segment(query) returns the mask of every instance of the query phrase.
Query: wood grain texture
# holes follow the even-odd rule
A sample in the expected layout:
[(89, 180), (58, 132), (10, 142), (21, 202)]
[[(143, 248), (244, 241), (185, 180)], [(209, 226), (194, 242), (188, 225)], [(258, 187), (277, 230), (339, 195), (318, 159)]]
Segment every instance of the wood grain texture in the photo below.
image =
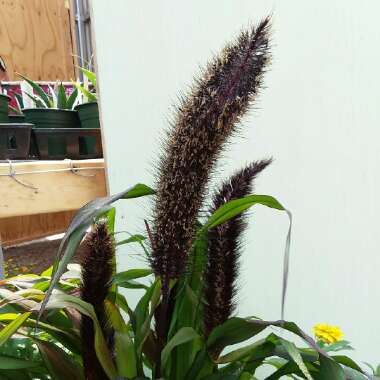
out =
[[(18, 175), (15, 177), (27, 184), (31, 185), (37, 189), (28, 188), (24, 186), (8, 176), (0, 176), (0, 219), (13, 217), (65, 211), (77, 210), (92, 199), (106, 195), (106, 186), (103, 159), (88, 160), (72, 161), (73, 167), (96, 167), (101, 169), (89, 170), (80, 171), (93, 176), (82, 176), (74, 174), (70, 171), (66, 171), (32, 174)], [(24, 172), (66, 169), (70, 168), (69, 161), (46, 161), (24, 162), (13, 163), (13, 167), (16, 173)], [(0, 163), (0, 174), (5, 174), (9, 173), (9, 164), (5, 163)]]
[(10, 80), (18, 79), (14, 72), (19, 72), (35, 80), (69, 80), (75, 78), (75, 60), (73, 56), (73, 47), (71, 33), (70, 11), (67, 7), (67, 3), (63, 0), (0, 0), (0, 55), (5, 61)]
[(65, 231), (70, 223), (76, 211), (67, 211), (63, 212), (23, 216), (0, 219), (0, 228), (1, 240), (4, 247), (10, 246), (56, 234)]

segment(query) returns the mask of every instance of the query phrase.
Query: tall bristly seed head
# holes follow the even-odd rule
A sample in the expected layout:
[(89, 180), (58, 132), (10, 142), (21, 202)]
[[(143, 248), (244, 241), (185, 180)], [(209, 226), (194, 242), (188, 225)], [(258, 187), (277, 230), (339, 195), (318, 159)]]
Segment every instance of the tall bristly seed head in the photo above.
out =
[[(83, 249), (81, 258), (82, 274), (81, 299), (93, 305), (97, 317), (109, 347), (112, 351), (113, 337), (113, 331), (109, 328), (104, 303), (110, 288), (112, 276), (114, 272), (114, 262), (115, 246), (114, 241), (108, 232), (107, 225), (103, 222), (98, 222), (87, 236), (83, 244)], [(81, 326), (80, 330), (82, 343), (82, 354), (86, 380), (102, 380), (108, 378), (104, 372), (102, 367), (97, 358), (94, 348), (94, 331), (92, 319), (82, 314)]]
[[(235, 308), (234, 299), (236, 292), (240, 253), (241, 240), (242, 234), (246, 226), (244, 214), (242, 214), (210, 230), (208, 236), (208, 242), (209, 246), (206, 269), (204, 277), (204, 298), (205, 302), (203, 315), (204, 321), (204, 331), (206, 338), (214, 328), (224, 323), (232, 314)], [(226, 203), (232, 200), (241, 198), (252, 193), (253, 189), (253, 181), (257, 175), (271, 163), (271, 160), (261, 160), (263, 161), (254, 162), (232, 176), (229, 180), (222, 184), (221, 188), (216, 192), (213, 198), (213, 202), (210, 212), (213, 212)]]
[(152, 266), (156, 274), (168, 279), (179, 277), (185, 269), (187, 256), (195, 230), (195, 220), (204, 199), (210, 174), (221, 151), (231, 135), (236, 131), (239, 120), (255, 99), (262, 85), (262, 78), (270, 59), (269, 35), (270, 21), (268, 17), (256, 27), (241, 33), (234, 43), (227, 45), (206, 68), (189, 93), (179, 106), (167, 138), (159, 165), (156, 201), (154, 211)]

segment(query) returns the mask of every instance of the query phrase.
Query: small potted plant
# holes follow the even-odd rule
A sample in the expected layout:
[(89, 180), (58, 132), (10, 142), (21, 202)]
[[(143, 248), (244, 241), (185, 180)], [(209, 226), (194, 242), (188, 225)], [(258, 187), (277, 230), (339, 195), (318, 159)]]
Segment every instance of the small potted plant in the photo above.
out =
[[(8, 113), (12, 108), (10, 104), (12, 98), (3, 92), (0, 85), (0, 156), (0, 160), (11, 159), (27, 159), (29, 154), (31, 131), (32, 125), (30, 124), (24, 123), (24, 120), (14, 120)], [(17, 111), (15, 108), (13, 112)]]
[(28, 83), (29, 83), (33, 90), (32, 94), (25, 92), (26, 95), (34, 102), (35, 106), (34, 108), (25, 108), (22, 110), (26, 117), (26, 120), (34, 124), (40, 128), (74, 128), (79, 126), (79, 122), (77, 112), (73, 110), (78, 100), (78, 91), (76, 88), (68, 97), (64, 86), (62, 83), (58, 84), (53, 88), (49, 85), (47, 85), (49, 91), (46, 91), (38, 84), (32, 80), (22, 75), (19, 75)]
[[(22, 75), (19, 75), (34, 89), (32, 94), (24, 92), (34, 102), (35, 108), (24, 108), (22, 111), (26, 118), (26, 122), (34, 124), (38, 128), (79, 128), (79, 123), (78, 114), (74, 109), (78, 99), (78, 90), (75, 88), (71, 94), (67, 95), (63, 83), (57, 84), (52, 88), (49, 84), (47, 92), (38, 84), (32, 80)], [(66, 141), (61, 137), (52, 137), (49, 142), (49, 151), (53, 156), (64, 155), (66, 151)]]
[[(95, 128), (100, 129), (99, 113), (96, 90), (97, 81), (95, 73), (87, 69), (80, 67), (79, 69), (83, 74), (85, 79), (83, 85), (78, 82), (73, 82), (73, 85), (78, 89), (81, 96), (82, 100), (75, 108), (78, 112), (81, 128)], [(86, 154), (90, 153), (94, 151), (95, 143), (94, 139), (90, 137), (86, 137), (84, 140), (84, 144), (83, 149)]]
[(99, 115), (96, 90), (97, 81), (96, 74), (93, 72), (84, 68), (80, 67), (79, 69), (83, 74), (85, 79), (83, 85), (78, 82), (74, 82), (73, 85), (79, 90), (82, 95), (82, 100), (81, 104), (77, 105), (75, 108), (78, 112), (82, 128), (100, 128)]
[(24, 114), (22, 113), (21, 109), (25, 108), (24, 107), (23, 99), (21, 94), (15, 93), (13, 93), (16, 104), (15, 102), (14, 106), (10, 105), (9, 106), (9, 115), (8, 113), (9, 122), (12, 123), (16, 124), (25, 123), (26, 118)]

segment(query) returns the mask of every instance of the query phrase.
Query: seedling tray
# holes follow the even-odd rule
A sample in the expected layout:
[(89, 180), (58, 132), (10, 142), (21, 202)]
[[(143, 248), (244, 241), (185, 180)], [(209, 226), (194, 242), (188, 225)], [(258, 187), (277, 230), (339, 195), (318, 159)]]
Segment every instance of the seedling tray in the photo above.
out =
[(8, 159), (13, 160), (18, 159), (25, 160), (29, 158), (29, 153), (31, 134), (32, 124), (24, 123), (17, 124), (15, 123), (4, 123), (0, 125), (0, 160), (6, 160)]
[[(95, 128), (33, 128), (32, 132), (35, 139), (39, 159), (44, 160), (59, 160), (67, 158), (72, 159), (91, 159), (100, 158), (103, 156), (100, 130)], [(63, 143), (61, 152), (57, 153), (56, 149), (51, 148), (57, 146), (57, 142)]]

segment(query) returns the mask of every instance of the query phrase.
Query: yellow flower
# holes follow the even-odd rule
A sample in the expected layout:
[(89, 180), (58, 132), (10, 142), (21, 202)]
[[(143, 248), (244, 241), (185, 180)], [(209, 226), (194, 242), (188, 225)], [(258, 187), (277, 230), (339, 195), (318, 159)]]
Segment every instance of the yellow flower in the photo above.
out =
[(343, 333), (339, 327), (326, 324), (316, 324), (313, 328), (314, 336), (315, 334), (316, 339), (324, 342), (325, 343), (330, 344), (335, 343), (341, 340), (344, 334)]

